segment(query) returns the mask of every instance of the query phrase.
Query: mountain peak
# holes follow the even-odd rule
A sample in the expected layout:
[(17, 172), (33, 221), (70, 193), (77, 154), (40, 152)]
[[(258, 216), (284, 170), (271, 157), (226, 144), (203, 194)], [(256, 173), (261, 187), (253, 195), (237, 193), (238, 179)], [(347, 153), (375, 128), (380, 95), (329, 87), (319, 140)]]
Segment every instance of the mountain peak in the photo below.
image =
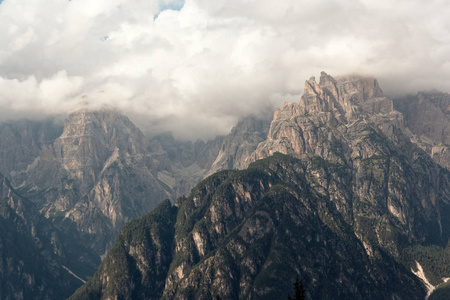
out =
[(305, 82), (304, 93), (300, 100), (300, 104), (305, 114), (316, 112), (330, 112), (336, 110), (348, 119), (353, 119), (355, 116), (364, 111), (371, 113), (378, 113), (381, 109), (384, 114), (393, 110), (391, 101), (385, 98), (376, 78), (370, 76), (352, 75), (339, 76), (335, 78), (322, 71), (318, 85), (313, 76)]

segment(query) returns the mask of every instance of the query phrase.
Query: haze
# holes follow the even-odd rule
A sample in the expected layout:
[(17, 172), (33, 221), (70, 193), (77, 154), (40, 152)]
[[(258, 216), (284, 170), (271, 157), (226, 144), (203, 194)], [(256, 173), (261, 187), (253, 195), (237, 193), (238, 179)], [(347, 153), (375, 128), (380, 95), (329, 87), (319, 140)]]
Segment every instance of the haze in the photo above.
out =
[(339, 1), (213, 0), (161, 1), (127, 0), (5, 0), (0, 2), (0, 120), (25, 117), (34, 118), (66, 113), (82, 107), (93, 108), (116, 108), (131, 116), (148, 132), (171, 131), (178, 137), (191, 139), (208, 138), (227, 133), (239, 118), (252, 113), (257, 114), (288, 101), (299, 101), (305, 80), (323, 70), (332, 75), (351, 73), (370, 74), (378, 78), (385, 94), (393, 96), (425, 89), (450, 90), (450, 4), (446, 1), (381, 1), (345, 0)]

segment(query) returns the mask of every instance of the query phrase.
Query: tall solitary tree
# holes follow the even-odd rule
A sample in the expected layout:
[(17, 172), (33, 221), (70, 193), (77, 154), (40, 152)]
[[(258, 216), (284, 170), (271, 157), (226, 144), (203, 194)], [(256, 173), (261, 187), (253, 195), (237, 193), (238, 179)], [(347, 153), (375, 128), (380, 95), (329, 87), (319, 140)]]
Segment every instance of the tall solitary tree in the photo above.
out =
[(289, 294), (288, 299), (289, 300), (305, 300), (305, 292), (306, 292), (301, 281), (300, 282), (298, 276), (294, 284), (295, 296), (293, 299)]

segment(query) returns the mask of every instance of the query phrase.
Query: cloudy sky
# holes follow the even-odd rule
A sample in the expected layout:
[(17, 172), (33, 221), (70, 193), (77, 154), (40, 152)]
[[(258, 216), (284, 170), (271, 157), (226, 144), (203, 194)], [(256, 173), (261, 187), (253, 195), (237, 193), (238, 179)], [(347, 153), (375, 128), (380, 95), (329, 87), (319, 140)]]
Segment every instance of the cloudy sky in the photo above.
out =
[(386, 94), (393, 95), (434, 88), (450, 92), (450, 1), (397, 0), (318, 0), (314, 1), (284, 0), (10, 0), (0, 1), (0, 120), (23, 117), (39, 117), (44, 115), (66, 113), (82, 106), (91, 108), (110, 107), (121, 109), (151, 131), (172, 130), (176, 136), (186, 138), (209, 138), (227, 132), (240, 117), (291, 101), (299, 101), (305, 79), (324, 71), (331, 75), (350, 73), (370, 74), (377, 77)]

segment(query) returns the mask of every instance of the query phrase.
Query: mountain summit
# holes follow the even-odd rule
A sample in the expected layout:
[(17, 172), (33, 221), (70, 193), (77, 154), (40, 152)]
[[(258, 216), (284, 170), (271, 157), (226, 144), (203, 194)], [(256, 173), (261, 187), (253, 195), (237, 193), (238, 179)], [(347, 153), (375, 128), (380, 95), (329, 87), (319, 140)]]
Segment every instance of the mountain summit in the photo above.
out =
[[(217, 169), (232, 167), (247, 168), (241, 171), (221, 171), (207, 178), (194, 188), (189, 196), (180, 198), (174, 206), (165, 201), (154, 211), (126, 225), (92, 280), (79, 289), (72, 299), (98, 298), (195, 299), (209, 299), (219, 296), (225, 299), (285, 299), (296, 276), (303, 282), (308, 299), (422, 299), (428, 294), (422, 280), (432, 280), (428, 287), (442, 283), (442, 277), (450, 276), (450, 262), (445, 253), (450, 230), (450, 173), (422, 149), (405, 123), (403, 114), (394, 109), (394, 101), (385, 97), (375, 78), (356, 76), (332, 77), (323, 72), (318, 84), (313, 77), (305, 82), (305, 91), (299, 103), (286, 103), (283, 108), (276, 110), (265, 140), (261, 141), (250, 155), (252, 143), (240, 147), (247, 136), (253, 142), (257, 134), (244, 135), (234, 132), (226, 138), (215, 165)], [(240, 125), (243, 133), (256, 127)], [(416, 271), (423, 264), (425, 275)], [(232, 159), (227, 158), (227, 153), (233, 153)]]
[(70, 115), (64, 126), (62, 134), (51, 144), (44, 147), (40, 154), (27, 169), (28, 178), (20, 187), (20, 192), (36, 202), (40, 209), (48, 218), (69, 219), (74, 222), (79, 230), (93, 236), (92, 244), (99, 251), (103, 251), (124, 223), (155, 207), (158, 203), (168, 196), (165, 189), (152, 174), (146, 165), (146, 139), (140, 130), (126, 117), (114, 111), (79, 111)]

